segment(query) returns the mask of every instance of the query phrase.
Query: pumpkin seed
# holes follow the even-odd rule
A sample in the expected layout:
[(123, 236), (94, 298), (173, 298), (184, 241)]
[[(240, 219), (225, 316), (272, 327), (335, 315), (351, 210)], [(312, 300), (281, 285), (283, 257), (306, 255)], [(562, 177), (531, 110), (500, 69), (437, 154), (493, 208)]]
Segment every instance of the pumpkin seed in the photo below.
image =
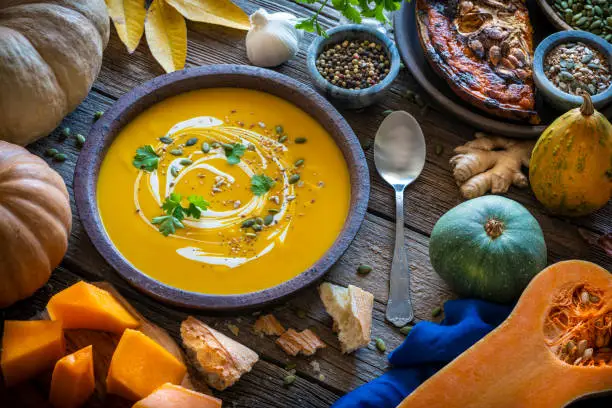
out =
[(295, 167), (297, 167), (302, 166), (304, 163), (304, 159), (299, 159), (294, 163)]
[(594, 349), (592, 348), (587, 348), (584, 352), (582, 356), (585, 360), (592, 358), (594, 353)]
[(412, 329), (412, 326), (407, 325), (400, 328), (400, 333), (404, 335), (408, 335)]
[(59, 152), (57, 149), (53, 148), (50, 148), (46, 150), (44, 154), (48, 157), (52, 157), (56, 156)]
[(594, 57), (594, 55), (592, 54), (587, 54), (582, 57), (581, 62), (584, 64), (588, 64)]
[(183, 153), (184, 152), (180, 149), (174, 149), (170, 151), (170, 154), (177, 156), (181, 156)]
[(569, 82), (573, 80), (574, 78), (574, 76), (568, 72), (566, 71), (561, 71), (558, 75), (559, 79), (565, 82)]
[(280, 135), (283, 133), (283, 129), (284, 130), (282, 125), (279, 125), (275, 126), (275, 132)]
[(369, 274), (373, 269), (370, 265), (364, 264), (358, 266), (357, 271), (358, 274), (363, 275)]
[(279, 137), (278, 141), (279, 143), (283, 143), (287, 141), (288, 140), (288, 136), (287, 135), (283, 135)]
[(288, 181), (290, 185), (291, 184), (294, 184), (300, 180), (300, 175), (298, 174), (294, 174), (290, 176)]
[(279, 213), (279, 210), (274, 208), (270, 208), (272, 209), (268, 209), (268, 212), (271, 214), (275, 214)]
[(192, 160), (188, 159), (184, 159), (180, 160), (179, 164), (183, 165), (184, 166), (188, 166), (192, 164), (193, 162)]
[(77, 134), (76, 137), (76, 144), (79, 148), (83, 146), (84, 145), (86, 140), (85, 136), (81, 134)]
[(251, 227), (254, 231), (258, 232), (262, 231), (262, 225), (255, 223), (257, 224), (252, 225)]
[(385, 116), (387, 116), (392, 113), (393, 113), (393, 110), (386, 110), (381, 113)]
[(296, 378), (296, 376), (294, 375), (287, 375), (286, 377), (285, 375), (283, 382), (285, 386), (291, 385), (291, 384), (295, 382)]
[(249, 232), (245, 233), (245, 236), (251, 238), (256, 238), (257, 236), (257, 234)]
[(437, 307), (433, 309), (431, 314), (433, 318), (440, 316), (442, 312), (442, 308), (441, 307)]
[(588, 304), (590, 300), (590, 296), (588, 292), (587, 291), (583, 291), (582, 293), (581, 291), (580, 298), (582, 303)]
[(583, 355), (588, 345), (588, 341), (584, 339), (579, 341), (577, 349), (578, 355)]
[(264, 217), (264, 225), (268, 226), (269, 225), (273, 222), (274, 218), (273, 216), (269, 214)]
[(221, 145), (221, 144), (217, 142), (214, 142), (211, 144), (212, 148), (216, 149), (220, 147)]
[(94, 114), (94, 122), (101, 118), (104, 112), (102, 111), (96, 111)]
[(290, 363), (288, 364), (283, 368), (287, 371), (295, 369), (297, 365), (294, 363)]
[(211, 148), (209, 144), (205, 142), (203, 143), (202, 144), (201, 149), (203, 153), (209, 153)]
[(386, 345), (384, 341), (380, 338), (376, 338), (375, 343), (376, 347), (380, 352), (384, 353), (386, 350)]
[(173, 143), (174, 140), (172, 138), (165, 136), (159, 138), (160, 141), (165, 144), (169, 144)]
[(589, 30), (593, 30), (601, 27), (602, 25), (602, 21), (600, 20), (596, 20), (592, 22), (589, 27)]
[(598, 296), (594, 295), (590, 295), (590, 301), (593, 303), (597, 303), (601, 300), (600, 299)]
[(255, 220), (255, 224), (262, 225), (263, 225), (264, 222), (262, 218), (260, 217), (256, 217)]
[(442, 145), (437, 144), (435, 147), (435, 154), (439, 156), (441, 153), (442, 155), (443, 149)]
[(177, 177), (179, 173), (179, 172), (176, 167), (172, 166), (170, 169), (171, 174), (173, 177)]
[(67, 159), (67, 155), (64, 153), (59, 153), (53, 156), (53, 160), (54, 160), (58, 162), (63, 162)]
[(185, 143), (185, 146), (192, 146), (196, 144), (198, 140), (199, 139), (195, 138), (196, 137), (188, 139)]
[(298, 144), (303, 144), (307, 142), (307, 138), (303, 137), (299, 137), (295, 139), (295, 143)]
[(252, 219), (248, 219), (242, 222), (241, 227), (242, 228), (248, 228), (254, 225), (255, 224), (255, 220), (251, 218)]
[(64, 127), (60, 135), (60, 140), (62, 141), (69, 137), (71, 134), (71, 129), (68, 127)]

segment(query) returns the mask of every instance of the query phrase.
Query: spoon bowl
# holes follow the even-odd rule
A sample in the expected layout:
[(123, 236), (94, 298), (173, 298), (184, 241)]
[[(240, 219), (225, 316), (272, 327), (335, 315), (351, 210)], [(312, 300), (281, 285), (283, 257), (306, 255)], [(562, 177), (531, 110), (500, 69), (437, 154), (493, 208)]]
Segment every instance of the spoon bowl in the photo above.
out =
[(395, 111), (386, 117), (380, 126), (376, 134), (374, 146), (374, 159), (377, 171), (385, 181), (394, 188), (396, 200), (396, 240), (390, 278), (390, 289), (387, 307), (386, 316), (389, 321), (398, 327), (408, 324), (414, 316), (410, 294), (410, 273), (407, 254), (404, 247), (404, 221), (403, 198), (405, 188), (417, 179), (424, 167), (426, 155), (426, 147), (423, 133), (416, 119), (405, 111)]

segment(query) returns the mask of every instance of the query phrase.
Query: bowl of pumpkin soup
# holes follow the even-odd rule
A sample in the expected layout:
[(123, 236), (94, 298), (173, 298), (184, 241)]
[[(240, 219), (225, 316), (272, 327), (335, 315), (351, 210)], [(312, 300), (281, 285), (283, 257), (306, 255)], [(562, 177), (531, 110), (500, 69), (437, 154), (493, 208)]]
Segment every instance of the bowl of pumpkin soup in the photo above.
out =
[(212, 310), (230, 310), (259, 306), (284, 298), (318, 280), (346, 250), (363, 221), (369, 194), (369, 176), (363, 152), (355, 135), (344, 119), (328, 102), (309, 87), (276, 72), (247, 66), (224, 65), (195, 68), (164, 75), (141, 85), (122, 97), (95, 123), (79, 158), (75, 174), (75, 196), (81, 220), (98, 251), (118, 273), (136, 288), (157, 299), (179, 306)]

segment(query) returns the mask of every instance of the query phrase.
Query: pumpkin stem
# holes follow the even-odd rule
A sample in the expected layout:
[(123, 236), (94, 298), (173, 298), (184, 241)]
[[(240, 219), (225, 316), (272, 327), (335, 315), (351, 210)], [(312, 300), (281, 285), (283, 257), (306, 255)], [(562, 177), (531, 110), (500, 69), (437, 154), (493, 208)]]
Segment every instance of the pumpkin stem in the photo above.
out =
[(488, 236), (494, 239), (498, 238), (503, 233), (504, 229), (504, 224), (502, 221), (492, 218), (488, 220), (487, 221), (484, 227), (484, 228)]
[(581, 114), (585, 116), (589, 116), (593, 115), (595, 111), (590, 95), (586, 91), (582, 90), (581, 91), (581, 95), (583, 98), (583, 104), (581, 105), (580, 110)]

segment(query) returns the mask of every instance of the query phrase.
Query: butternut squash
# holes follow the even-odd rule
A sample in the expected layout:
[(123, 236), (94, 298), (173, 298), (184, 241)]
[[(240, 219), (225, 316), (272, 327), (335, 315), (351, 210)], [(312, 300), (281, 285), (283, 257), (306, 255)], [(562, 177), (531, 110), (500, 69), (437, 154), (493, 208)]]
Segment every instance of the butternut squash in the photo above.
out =
[(52, 296), (47, 305), (47, 310), (52, 320), (61, 321), (64, 329), (87, 329), (107, 331), (121, 334), (127, 328), (136, 328), (140, 326), (139, 321), (127, 311), (113, 295), (106, 291), (88, 283), (81, 281)]
[(585, 261), (572, 260), (557, 263), (540, 272), (527, 287), (510, 316), (497, 328), (420, 386), (400, 404), (399, 408), (429, 408), (433, 407), (456, 408), (560, 408), (583, 396), (612, 390), (612, 353), (610, 341), (612, 330), (612, 275), (601, 267)]
[(121, 396), (129, 400), (139, 400), (152, 393), (155, 389), (168, 382), (175, 384), (180, 384), (186, 373), (186, 366), (164, 348), (141, 332), (127, 328), (123, 334), (112, 357), (106, 381), (107, 392)]
[(62, 358), (56, 364), (52, 376), (50, 395), (49, 399), (52, 406), (56, 408), (76, 408), (82, 406), (93, 393), (95, 389), (95, 383), (93, 361), (93, 350), (91, 345), (88, 346)]
[(51, 367), (65, 354), (65, 343), (61, 323), (52, 321), (5, 321), (2, 342), (2, 352), (0, 363), (6, 386), (11, 386), (33, 377)]
[(165, 383), (148, 396), (134, 404), (132, 408), (174, 408), (178, 407), (183, 408), (221, 408), (222, 401), (214, 397), (196, 392), (171, 383)]

